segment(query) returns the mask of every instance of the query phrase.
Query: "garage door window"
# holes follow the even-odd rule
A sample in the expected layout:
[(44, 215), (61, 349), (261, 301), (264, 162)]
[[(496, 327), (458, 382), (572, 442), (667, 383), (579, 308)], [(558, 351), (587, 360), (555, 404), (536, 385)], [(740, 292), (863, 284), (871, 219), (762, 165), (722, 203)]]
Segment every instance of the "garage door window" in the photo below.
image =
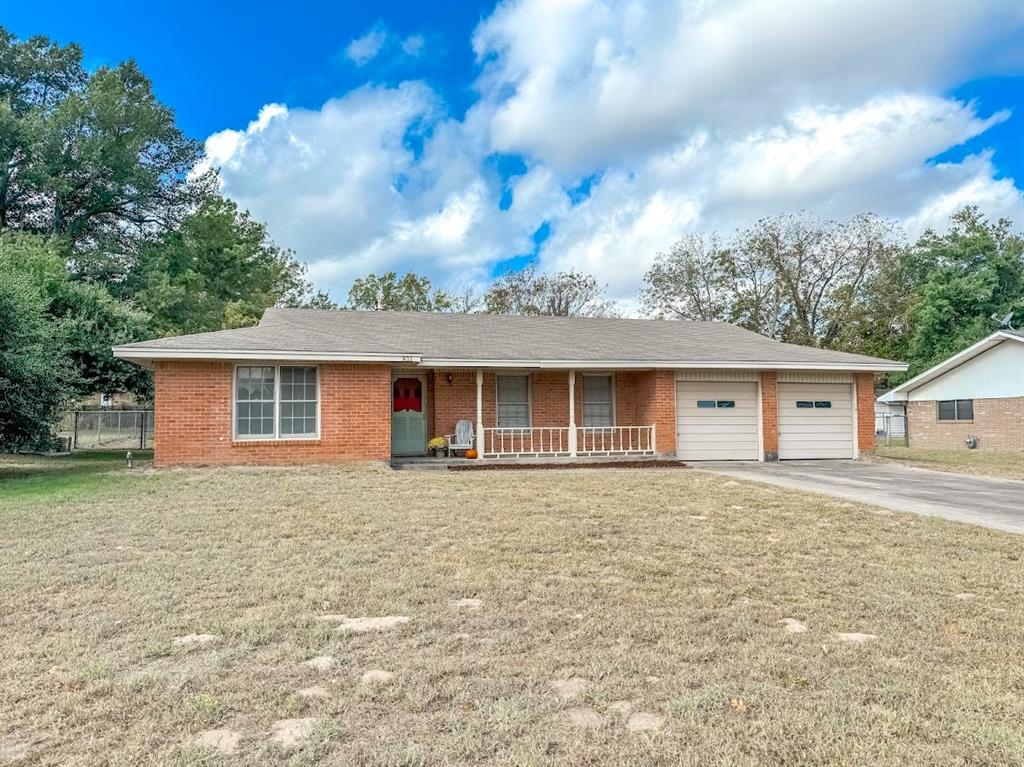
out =
[(796, 407), (799, 409), (831, 409), (832, 405), (832, 401), (796, 401)]
[(938, 421), (973, 421), (973, 400), (949, 400), (949, 401), (938, 401)]
[(735, 408), (735, 400), (697, 400), (697, 407), (701, 409), (709, 409), (720, 408), (724, 409), (729, 408)]

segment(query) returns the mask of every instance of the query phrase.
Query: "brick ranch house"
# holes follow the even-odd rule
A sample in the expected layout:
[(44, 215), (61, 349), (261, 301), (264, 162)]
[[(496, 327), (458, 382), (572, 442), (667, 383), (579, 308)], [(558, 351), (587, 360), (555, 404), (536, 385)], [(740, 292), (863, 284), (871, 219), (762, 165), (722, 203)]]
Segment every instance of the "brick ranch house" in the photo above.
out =
[(257, 326), (116, 346), (115, 356), (151, 367), (155, 374), (155, 464), (284, 463), (377, 460), (424, 454), (429, 437), (454, 433), (457, 420), (471, 420), (479, 458), (652, 455), (699, 459), (854, 458), (874, 446), (874, 373), (906, 369), (904, 364), (876, 358), (782, 343), (725, 323), (680, 321), (269, 309)]
[(892, 390), (882, 397), (886, 402), (905, 405), (908, 443), (911, 447), (969, 450), (969, 444), (980, 450), (1024, 452), (1024, 330), (1001, 329)]

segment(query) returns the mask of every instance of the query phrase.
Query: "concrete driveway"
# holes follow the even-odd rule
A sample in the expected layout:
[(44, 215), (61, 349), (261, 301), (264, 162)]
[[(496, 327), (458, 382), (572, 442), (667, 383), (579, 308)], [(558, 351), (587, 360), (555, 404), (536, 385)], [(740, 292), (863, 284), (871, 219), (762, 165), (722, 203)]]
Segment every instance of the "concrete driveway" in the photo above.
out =
[(906, 511), (980, 525), (1011, 532), (1024, 533), (1024, 482), (985, 478), (863, 461), (791, 461), (767, 463), (749, 462), (688, 462), (693, 468), (721, 473), (732, 477), (816, 492), (868, 503), (898, 511)]

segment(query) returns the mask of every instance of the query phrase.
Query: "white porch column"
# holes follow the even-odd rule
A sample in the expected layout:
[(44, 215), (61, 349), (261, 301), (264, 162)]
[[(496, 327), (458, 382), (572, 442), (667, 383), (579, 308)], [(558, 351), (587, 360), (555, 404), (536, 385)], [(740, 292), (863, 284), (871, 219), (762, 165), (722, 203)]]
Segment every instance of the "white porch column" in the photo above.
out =
[(483, 369), (476, 369), (476, 439), (477, 459), (482, 459), (484, 451), (483, 402), (482, 404), (483, 388)]
[(576, 373), (575, 369), (568, 370), (569, 414), (569, 423), (568, 444), (570, 456), (574, 457), (577, 456), (577, 431), (575, 417), (575, 387)]

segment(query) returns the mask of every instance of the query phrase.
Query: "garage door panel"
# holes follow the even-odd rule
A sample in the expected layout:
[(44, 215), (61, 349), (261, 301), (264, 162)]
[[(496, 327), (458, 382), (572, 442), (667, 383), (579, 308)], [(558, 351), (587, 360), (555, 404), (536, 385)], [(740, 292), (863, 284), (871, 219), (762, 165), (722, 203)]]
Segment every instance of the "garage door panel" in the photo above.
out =
[[(853, 413), (852, 390), (850, 384), (780, 384), (778, 388), (779, 410), (779, 459), (849, 458), (853, 456)], [(830, 407), (796, 407), (796, 401), (807, 402), (829, 402)]]
[(712, 436), (717, 434), (728, 435), (738, 435), (744, 438), (748, 437), (752, 429), (756, 430), (756, 423), (749, 424), (680, 424), (680, 427), (685, 429), (689, 434), (698, 435), (707, 435)]
[[(758, 411), (757, 385), (753, 382), (678, 382), (677, 387), (677, 454), (682, 458), (692, 460), (755, 460), (757, 455)], [(726, 401), (733, 403), (734, 407), (697, 407), (699, 401), (716, 402)]]
[(849, 438), (850, 418), (834, 420), (823, 419), (815, 423), (784, 424), (785, 434), (822, 434), (834, 431), (841, 432), (845, 438)]

